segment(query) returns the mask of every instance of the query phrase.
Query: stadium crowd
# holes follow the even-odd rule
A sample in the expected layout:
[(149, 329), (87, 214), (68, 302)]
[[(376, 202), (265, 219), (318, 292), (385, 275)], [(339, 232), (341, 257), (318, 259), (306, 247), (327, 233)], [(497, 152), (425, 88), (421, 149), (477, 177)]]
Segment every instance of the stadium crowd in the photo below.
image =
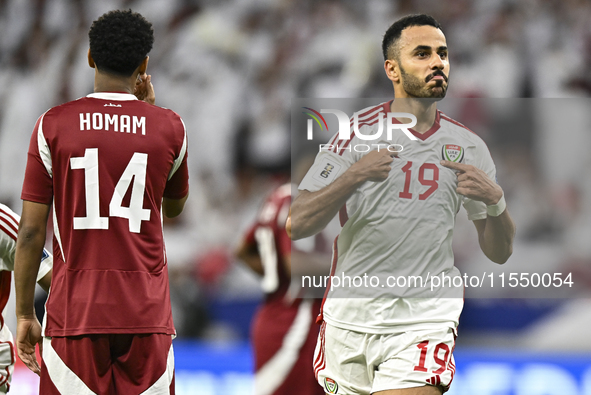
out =
[[(157, 105), (175, 109), (185, 121), (188, 133), (191, 192), (184, 215), (165, 224), (172, 285), (173, 313), (181, 336), (236, 337), (242, 333), (212, 317), (212, 307), (261, 298), (256, 278), (232, 257), (232, 251), (266, 193), (283, 181), (290, 166), (290, 109), (292, 97), (389, 98), (392, 90), (384, 74), (379, 43), (386, 27), (399, 16), (415, 12), (429, 12), (445, 27), (450, 54), (452, 80), (447, 98), (475, 98), (455, 109), (455, 116), (482, 136), (491, 148), (518, 230), (513, 261), (527, 261), (525, 266), (542, 263), (550, 270), (571, 270), (591, 288), (591, 226), (587, 220), (591, 214), (591, 176), (582, 170), (591, 165), (584, 149), (591, 144), (591, 136), (580, 127), (590, 123), (587, 98), (591, 93), (591, 3), (586, 0), (456, 0), (443, 2), (435, 0), (302, 1), (290, 0), (173, 0), (169, 1), (147, 0), (0, 0), (0, 201), (20, 211), (20, 196), (29, 139), (37, 116), (48, 108), (92, 92), (87, 61), (87, 28), (92, 20), (109, 9), (130, 8), (143, 14), (154, 24), (157, 37), (148, 67), (156, 91)], [(482, 260), (473, 235), (456, 244), (457, 265), (462, 269)], [(565, 126), (549, 116), (549, 109), (558, 107), (572, 116)], [(463, 214), (459, 214), (457, 233), (474, 234)]]

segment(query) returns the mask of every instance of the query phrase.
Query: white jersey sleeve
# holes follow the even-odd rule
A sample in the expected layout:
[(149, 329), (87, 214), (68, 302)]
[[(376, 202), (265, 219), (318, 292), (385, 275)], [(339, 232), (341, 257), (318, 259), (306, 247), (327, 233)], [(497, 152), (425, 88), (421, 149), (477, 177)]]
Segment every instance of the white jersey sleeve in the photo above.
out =
[(322, 150), (316, 157), (315, 161), (298, 187), (299, 190), (307, 190), (313, 192), (317, 191), (329, 185), (337, 178), (347, 171), (350, 166), (355, 162), (350, 152), (343, 152), (342, 155), (329, 151)]
[[(14, 271), (14, 266), (17, 234), (20, 216), (4, 205), (0, 203), (0, 270), (9, 271)], [(43, 249), (43, 254), (37, 277), (37, 281), (41, 280), (53, 267), (53, 256), (45, 249)]]
[[(488, 148), (484, 142), (480, 138), (476, 145), (476, 150), (473, 165), (486, 173), (493, 181), (497, 182), (496, 175), (496, 168)], [(475, 201), (466, 197), (462, 197), (462, 203), (468, 214), (468, 219), (472, 221), (476, 220), (485, 219), (487, 216), (486, 203), (479, 201)]]

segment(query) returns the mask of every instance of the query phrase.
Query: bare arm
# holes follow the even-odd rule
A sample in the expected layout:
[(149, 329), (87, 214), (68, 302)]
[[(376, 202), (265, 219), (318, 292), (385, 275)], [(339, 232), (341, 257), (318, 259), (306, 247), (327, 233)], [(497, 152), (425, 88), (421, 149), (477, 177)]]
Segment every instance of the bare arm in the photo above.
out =
[[(502, 264), (506, 262), (512, 253), (512, 246), (515, 233), (515, 225), (506, 208), (500, 215), (496, 216), (488, 215), (486, 219), (478, 220), (474, 221), (478, 233), (480, 248), (488, 258), (496, 263)], [(488, 206), (497, 204), (503, 196), (503, 191), (501, 187), (488, 177), (486, 173), (474, 166), (446, 161), (441, 161), (442, 165), (456, 171), (458, 182), (457, 192), (473, 200), (482, 201)]]
[(315, 192), (301, 191), (292, 204), (290, 225), (289, 230), (293, 240), (311, 236), (321, 231), (337, 213), (350, 196), (366, 181), (382, 182), (388, 177), (391, 167), (393, 153), (386, 150), (372, 151), (355, 163), (331, 184)]
[(512, 245), (515, 232), (515, 226), (507, 208), (503, 213), (497, 217), (489, 216), (485, 219), (473, 221), (478, 233), (479, 242), (481, 249), (490, 260), (496, 263), (502, 264), (506, 262), (512, 253)]
[(21, 359), (29, 369), (38, 374), (41, 371), (35, 355), (35, 345), (41, 341), (41, 327), (35, 315), (34, 306), (34, 298), (36, 278), (39, 268), (42, 256), (43, 247), (45, 243), (47, 219), (50, 209), (49, 205), (25, 201), (23, 201), (23, 211), (19, 226), (15, 260), (15, 279), (17, 326), (17, 336), (16, 343), (18, 354)]
[(171, 218), (178, 216), (183, 210), (185, 204), (188, 197), (188, 193), (186, 196), (181, 199), (177, 199), (163, 198), (162, 205), (163, 212), (166, 217)]
[(261, 259), (256, 244), (250, 244), (244, 239), (241, 244), (235, 252), (236, 257), (241, 260), (245, 263), (256, 273), (262, 276), (264, 272)]

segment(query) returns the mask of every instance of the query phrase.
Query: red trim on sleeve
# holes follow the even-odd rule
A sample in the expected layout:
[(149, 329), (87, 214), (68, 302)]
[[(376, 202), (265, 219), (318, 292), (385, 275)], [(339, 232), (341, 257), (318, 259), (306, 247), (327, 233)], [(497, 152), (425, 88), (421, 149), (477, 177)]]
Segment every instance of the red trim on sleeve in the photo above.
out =
[[(383, 104), (381, 104), (371, 108), (371, 109), (367, 111), (362, 114), (358, 115), (358, 122), (363, 122), (369, 121), (369, 119), (364, 119), (368, 115), (381, 108)], [(335, 146), (329, 150), (333, 152), (343, 154), (338, 152), (336, 146), (338, 139), (339, 135), (338, 132), (328, 145)], [(348, 142), (350, 141), (354, 133), (352, 129), (350, 131)], [(354, 123), (354, 116), (350, 120), (350, 128), (352, 128)], [(371, 116), (372, 118), (381, 112), (379, 110), (377, 113)], [(347, 143), (342, 147), (345, 148), (348, 143)], [(360, 123), (359, 126), (364, 124)]]
[(9, 231), (9, 228), (5, 227), (4, 225), (0, 223), (0, 230), (3, 232), (16, 242), (17, 239), (16, 236), (14, 236), (12, 232)]
[(443, 113), (439, 111), (437, 112), (440, 114), (441, 118), (447, 121), (463, 128), (476, 135), (478, 135), (477, 134), (464, 125), (454, 120)]
[[(16, 241), (16, 237), (14, 235), (18, 234), (18, 223), (20, 222), (9, 213), (5, 211), (0, 208), (0, 212), (9, 219), (0, 216), (0, 229), (1, 229), (14, 240)], [(9, 231), (12, 230), (12, 232)]]
[(346, 202), (341, 208), (339, 211), (339, 219), (341, 227), (343, 227), (348, 220), (348, 215), (346, 206)]

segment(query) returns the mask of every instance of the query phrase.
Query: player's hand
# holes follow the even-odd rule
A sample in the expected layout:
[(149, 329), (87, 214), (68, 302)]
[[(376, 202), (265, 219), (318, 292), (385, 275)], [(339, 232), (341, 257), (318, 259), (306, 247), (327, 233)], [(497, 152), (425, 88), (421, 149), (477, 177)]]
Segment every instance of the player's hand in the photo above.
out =
[(357, 173), (363, 181), (368, 181), (381, 182), (386, 180), (391, 170), (391, 165), (393, 161), (393, 157), (398, 153), (394, 152), (391, 152), (386, 149), (380, 149), (379, 151), (375, 150), (370, 152), (364, 156), (351, 167), (351, 170)]
[(151, 75), (144, 74), (138, 75), (138, 78), (136, 82), (134, 94), (140, 100), (142, 100), (150, 104), (155, 104), (155, 93), (154, 88), (151, 82)]
[(42, 328), (35, 315), (31, 317), (17, 317), (17, 327), (16, 346), (19, 357), (22, 361), (30, 370), (39, 375), (40, 373), (40, 366), (37, 360), (35, 352), (35, 347), (38, 342), (40, 345), (40, 350), (42, 353)]
[(484, 202), (487, 205), (493, 205), (498, 203), (503, 194), (501, 187), (495, 182), (483, 171), (471, 165), (442, 160), (441, 165), (455, 171), (457, 176), (458, 183), (456, 192), (473, 200)]

